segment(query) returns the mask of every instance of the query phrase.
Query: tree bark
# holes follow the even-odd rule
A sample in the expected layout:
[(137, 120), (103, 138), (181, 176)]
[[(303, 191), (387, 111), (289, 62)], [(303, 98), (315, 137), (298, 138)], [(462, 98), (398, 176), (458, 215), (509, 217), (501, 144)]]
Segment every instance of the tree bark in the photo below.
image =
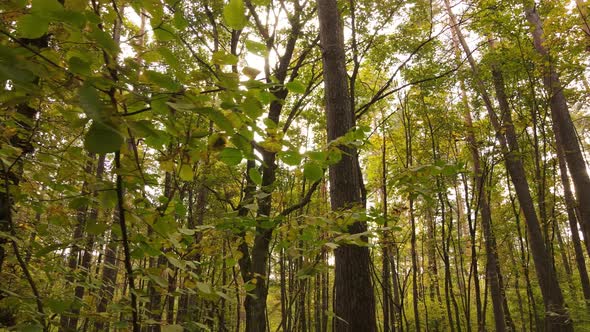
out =
[(580, 221), (586, 242), (590, 242), (590, 178), (587, 172), (586, 165), (576, 133), (576, 131), (568, 109), (567, 101), (563, 92), (563, 86), (560, 81), (560, 78), (550, 54), (544, 45), (543, 28), (543, 23), (534, 6), (525, 6), (526, 18), (534, 28), (532, 33), (534, 46), (536, 50), (544, 59), (544, 65), (542, 66), (544, 73), (543, 81), (546, 89), (550, 97), (550, 105), (553, 129), (556, 136), (556, 141), (558, 138), (563, 147), (563, 151), (571, 176), (574, 186), (580, 214)]
[[(329, 142), (334, 140), (346, 134), (355, 124), (354, 114), (351, 109), (345, 60), (344, 41), (341, 19), (336, 0), (317, 0), (320, 37), (322, 51), (327, 123), (327, 138)], [(376, 331), (376, 322), (374, 297), (369, 266), (370, 262), (369, 251), (366, 246), (343, 245), (335, 250), (335, 306), (334, 311), (338, 318), (334, 320), (335, 331), (364, 331), (371, 332)], [(361, 187), (355, 149), (349, 147), (341, 146), (342, 158), (338, 163), (329, 167), (331, 204), (332, 210), (337, 212), (361, 205)], [(347, 228), (351, 234), (361, 233), (366, 230), (366, 225), (361, 222), (355, 222)]]

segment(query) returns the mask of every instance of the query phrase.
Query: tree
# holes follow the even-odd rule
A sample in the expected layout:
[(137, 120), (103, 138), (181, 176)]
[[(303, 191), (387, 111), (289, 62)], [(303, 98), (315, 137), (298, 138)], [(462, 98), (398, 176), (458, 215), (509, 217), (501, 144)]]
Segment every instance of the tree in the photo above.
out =
[(275, 331), (387, 331), (582, 330), (587, 327), (590, 292), (585, 254), (590, 247), (584, 220), (585, 154), (589, 139), (588, 108), (586, 3), (505, 1), (491, 4), (485, 1), (317, 0), (113, 0), (0, 0), (0, 329), (32, 331)]
[[(344, 39), (339, 10), (335, 0), (318, 0), (318, 17), (320, 25), (320, 43), (322, 51), (325, 99), (327, 124), (327, 138), (329, 143), (333, 143), (353, 129), (355, 125), (355, 119), (350, 102), (345, 62)], [(335, 315), (339, 318), (334, 321), (334, 329), (338, 331), (376, 331), (375, 310), (374, 298), (369, 266), (370, 260), (368, 247), (345, 244), (335, 250), (336, 267), (335, 276)], [(342, 152), (341, 160), (329, 168), (331, 206), (336, 215), (361, 205), (361, 187), (359, 175), (357, 156), (353, 147), (337, 146)], [(353, 220), (351, 225), (345, 225), (346, 231), (352, 234), (359, 234), (366, 231), (366, 224)]]

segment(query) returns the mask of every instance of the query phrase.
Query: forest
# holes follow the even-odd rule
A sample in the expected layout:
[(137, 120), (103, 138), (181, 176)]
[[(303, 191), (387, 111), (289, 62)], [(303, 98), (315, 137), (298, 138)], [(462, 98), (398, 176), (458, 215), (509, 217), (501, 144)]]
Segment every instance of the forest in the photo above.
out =
[(268, 332), (509, 331), (590, 331), (590, 181), (588, 163), (590, 143), (590, 4), (579, 0), (1, 0), (0, 15), (0, 331), (130, 331), (137, 332), (224, 331)]

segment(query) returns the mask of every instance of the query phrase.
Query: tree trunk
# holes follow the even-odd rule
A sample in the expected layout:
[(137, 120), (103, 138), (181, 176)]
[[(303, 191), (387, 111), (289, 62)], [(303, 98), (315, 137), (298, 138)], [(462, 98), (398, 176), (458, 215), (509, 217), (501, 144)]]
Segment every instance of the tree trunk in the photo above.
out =
[[(577, 225), (576, 204), (569, 181), (564, 153), (562, 145), (556, 142), (556, 152), (560, 171), (560, 175), (564, 193), (564, 197), (572, 239), (576, 261), (576, 265), (580, 276), (581, 284), (585, 300), (588, 306), (590, 304), (590, 282), (587, 271), (584, 254), (579, 236), (579, 233)], [(556, 138), (560, 136), (556, 132)]]
[[(324, 68), (323, 72), (324, 80), (327, 123), (327, 135), (328, 143), (346, 134), (355, 124), (354, 114), (351, 109), (346, 70), (343, 30), (336, 0), (317, 0), (320, 36)], [(369, 249), (365, 247), (350, 245), (343, 245), (335, 250), (335, 305), (334, 312), (339, 319), (334, 320), (335, 331), (362, 331), (371, 332), (376, 331), (376, 322), (374, 297), (369, 266), (370, 262)], [(361, 187), (355, 149), (340, 146), (343, 151), (341, 161), (329, 167), (331, 206), (333, 211), (340, 211), (361, 205)], [(366, 225), (361, 222), (356, 222), (348, 227), (348, 231), (353, 234), (366, 231)]]
[[(468, 56), (468, 60), (475, 77), (475, 81), (478, 92), (483, 100), (505, 158), (506, 169), (514, 186), (526, 222), (530, 248), (532, 254), (537, 276), (545, 304), (545, 324), (548, 331), (573, 331), (573, 326), (566, 309), (562, 292), (549, 253), (546, 248), (544, 239), (534, 206), (520, 153), (509, 106), (504, 90), (504, 84), (502, 74), (496, 66), (492, 68), (493, 81), (497, 99), (501, 110), (503, 123), (501, 124), (495, 112), (494, 107), (483, 83), (479, 77), (478, 69), (468, 45), (459, 29), (455, 29), (460, 43), (464, 51)], [(457, 26), (457, 22), (451, 10), (449, 1), (445, 0), (446, 6), (451, 18), (452, 26)], [(587, 187), (590, 191), (590, 182)]]
[(590, 242), (590, 178), (587, 172), (586, 165), (568, 108), (567, 101), (563, 92), (563, 88), (559, 76), (549, 52), (545, 49), (543, 33), (543, 24), (534, 6), (526, 6), (525, 9), (527, 19), (534, 28), (532, 34), (533, 36), (534, 46), (537, 51), (549, 65), (543, 65), (544, 77), (544, 85), (550, 97), (550, 107), (554, 133), (561, 143), (566, 161), (569, 169), (574, 186), (581, 218), (580, 221), (584, 235), (585, 241)]
[(503, 117), (503, 128), (505, 128), (508, 146), (505, 155), (507, 168), (514, 186), (526, 221), (530, 247), (545, 306), (545, 324), (548, 331), (573, 331), (573, 326), (569, 316), (558, 280), (556, 272), (553, 267), (551, 255), (546, 247), (534, 206), (524, 168), (521, 158), (517, 156), (519, 149), (515, 130), (512, 123), (511, 112), (504, 90), (504, 86), (502, 74), (497, 68), (492, 68), (492, 74), (497, 97)]
[[(85, 234), (85, 228), (88, 220), (96, 221), (98, 214), (98, 208), (94, 206), (88, 214), (86, 205), (78, 210), (78, 224), (75, 231), (74, 237), (74, 241), (82, 241), (83, 237), (86, 237), (85, 245), (80, 264), (80, 272), (82, 276), (81, 280), (85, 281), (89, 272), (92, 259), (92, 254), (94, 247), (94, 235), (89, 234)], [(74, 306), (70, 317), (62, 315), (60, 323), (61, 327), (64, 331), (77, 330), (78, 318), (83, 302), (85, 290), (84, 286), (80, 285), (76, 285), (74, 293), (77, 302)], [(80, 249), (72, 250), (69, 262), (69, 268), (74, 272), (78, 267), (78, 262)], [(104, 173), (105, 159), (105, 154), (99, 156), (96, 168), (96, 177), (99, 181)], [(93, 156), (87, 168), (87, 173), (90, 173), (93, 165)], [(92, 195), (96, 198), (96, 192)], [(85, 182), (83, 188), (87, 187)], [(73, 277), (70, 281), (72, 283)]]
[[(103, 267), (101, 279), (102, 285), (96, 311), (98, 313), (105, 313), (107, 310), (107, 304), (113, 299), (118, 272), (119, 251), (118, 244), (120, 240), (112, 230), (110, 237), (105, 249)], [(108, 330), (108, 322), (106, 325), (103, 319), (95, 321), (95, 329), (98, 331)], [(115, 210), (113, 221), (113, 224), (117, 224), (118, 214)]]
[[(495, 329), (499, 332), (506, 331), (506, 323), (505, 314), (503, 308), (503, 293), (499, 281), (500, 270), (497, 258), (497, 249), (494, 234), (492, 228), (492, 217), (487, 192), (485, 188), (486, 178), (482, 167), (480, 154), (474, 130), (470, 107), (465, 91), (464, 82), (461, 81), (462, 102), (465, 109), (463, 117), (467, 133), (466, 139), (468, 148), (471, 154), (473, 175), (473, 179), (475, 184), (475, 193), (477, 200), (480, 213), (486, 251), (486, 274), (487, 280), (490, 286), (490, 293), (494, 315)], [(455, 46), (458, 52), (458, 43), (455, 39)], [(471, 246), (475, 246), (474, 242)]]

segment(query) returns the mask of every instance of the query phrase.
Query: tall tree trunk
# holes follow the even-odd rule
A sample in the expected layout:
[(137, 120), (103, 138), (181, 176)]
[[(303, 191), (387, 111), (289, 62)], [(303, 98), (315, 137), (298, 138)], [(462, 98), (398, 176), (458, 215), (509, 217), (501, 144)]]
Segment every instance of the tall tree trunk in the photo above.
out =
[[(92, 254), (94, 247), (94, 235), (85, 233), (85, 228), (89, 220), (95, 222), (98, 216), (98, 207), (94, 206), (88, 214), (86, 205), (78, 210), (78, 224), (75, 231), (74, 237), (74, 241), (78, 241), (82, 242), (82, 237), (86, 237), (84, 249), (80, 263), (81, 281), (86, 281), (89, 272), (92, 259)], [(66, 331), (77, 329), (78, 319), (83, 302), (82, 303), (85, 291), (84, 285), (77, 284), (75, 288), (74, 293), (75, 298), (78, 303), (72, 309), (71, 316), (62, 315), (60, 322), (62, 329)], [(72, 250), (69, 262), (69, 268), (73, 271), (78, 269), (78, 265), (80, 250)], [(96, 168), (96, 177), (99, 181), (104, 173), (105, 159), (105, 154), (99, 156)], [(90, 173), (93, 165), (94, 158), (92, 158), (87, 169), (87, 173)], [(96, 198), (96, 192), (92, 195)], [(83, 188), (87, 187), (85, 182)], [(70, 282), (74, 281), (71, 278)]]
[[(327, 138), (329, 142), (334, 140), (346, 134), (355, 124), (354, 115), (351, 108), (346, 69), (343, 31), (341, 19), (336, 0), (317, 0), (320, 38), (322, 48), (323, 68), (327, 122)], [(369, 266), (370, 262), (369, 250), (365, 246), (343, 245), (335, 250), (335, 304), (334, 313), (341, 319), (334, 319), (335, 331), (362, 331), (371, 332), (376, 331), (376, 322), (374, 297)], [(348, 147), (340, 146), (343, 151), (341, 160), (337, 164), (329, 166), (331, 207), (335, 211), (340, 211), (361, 205), (361, 187), (355, 149)], [(364, 232), (367, 228), (363, 222), (355, 222), (347, 228), (351, 234)]]
[[(420, 329), (420, 317), (419, 302), (418, 279), (418, 262), (415, 213), (414, 208), (414, 197), (415, 193), (412, 192), (408, 194), (409, 221), (411, 229), (410, 238), (410, 244), (412, 268), (412, 298), (415, 328), (418, 332)], [(412, 123), (409, 111), (405, 104), (402, 108), (402, 119), (404, 130), (406, 150), (406, 167), (411, 168), (413, 164)], [(439, 183), (437, 180), (437, 186)]]
[[(574, 250), (576, 260), (576, 264), (579, 274), (584, 297), (587, 305), (590, 305), (590, 282), (587, 271), (584, 254), (579, 236), (578, 226), (577, 226), (576, 203), (571, 188), (568, 176), (566, 163), (563, 148), (560, 144), (556, 144), (556, 152), (558, 160), (558, 164), (560, 169), (560, 177), (564, 193), (564, 197), (568, 219)], [(559, 136), (556, 132), (556, 137), (560, 137)]]
[(543, 57), (544, 85), (550, 97), (550, 105), (553, 129), (556, 136), (563, 148), (564, 155), (569, 169), (574, 186), (581, 218), (580, 221), (584, 234), (585, 241), (590, 241), (590, 178), (587, 171), (587, 166), (583, 156), (577, 136), (576, 131), (568, 109), (567, 101), (563, 92), (563, 85), (561, 84), (559, 75), (555, 67), (554, 62), (544, 44), (543, 29), (543, 24), (541, 19), (538, 14), (534, 5), (528, 2), (524, 5), (527, 19), (534, 28), (532, 33), (534, 46), (538, 53)]
[[(473, 179), (475, 184), (475, 193), (480, 213), (486, 251), (486, 277), (490, 287), (490, 293), (492, 301), (492, 306), (494, 314), (495, 329), (499, 332), (506, 331), (506, 320), (503, 306), (504, 298), (502, 289), (499, 282), (500, 269), (497, 257), (497, 250), (494, 233), (492, 227), (492, 215), (486, 188), (486, 177), (483, 169), (478, 145), (473, 126), (473, 122), (471, 114), (471, 110), (465, 90), (464, 82), (461, 80), (461, 97), (463, 105), (465, 109), (463, 118), (467, 133), (466, 139), (468, 148), (471, 154), (473, 175)], [(456, 52), (459, 52), (458, 47), (457, 34), (453, 33)], [(472, 246), (476, 245), (473, 242)]]
[[(392, 299), (391, 284), (391, 275), (389, 262), (390, 258), (391, 232), (385, 231), (382, 237), (382, 284), (383, 306), (382, 310), (383, 314), (383, 331), (388, 332), (395, 329), (396, 316)], [(387, 165), (386, 161), (387, 151), (387, 144), (385, 132), (385, 122), (383, 114), (382, 114), (381, 118), (383, 122), (382, 129), (383, 134), (382, 138), (381, 157), (381, 190), (382, 212), (384, 221), (383, 225), (386, 230), (389, 225), (388, 214), (388, 202), (387, 179)]]
[[(527, 250), (528, 242), (527, 234), (522, 232), (520, 212), (516, 204), (516, 199), (512, 192), (512, 188), (508, 186), (509, 197), (515, 220), (518, 238), (520, 253), (520, 259), (525, 278), (529, 313), (529, 324), (531, 332), (536, 328), (541, 329), (541, 325), (538, 320), (537, 311), (537, 307), (533, 291), (529, 268), (530, 266), (530, 254)], [(509, 173), (505, 182), (509, 183)]]
[[(101, 284), (102, 284), (96, 310), (98, 314), (107, 312), (107, 306), (113, 298), (118, 274), (119, 250), (119, 244), (120, 239), (117, 237), (115, 232), (111, 231), (110, 237), (105, 249), (102, 273), (101, 278)], [(96, 331), (108, 330), (108, 320), (101, 320), (96, 320), (94, 324)], [(113, 224), (118, 223), (118, 212), (115, 211), (113, 219)]]
[(548, 331), (573, 331), (573, 324), (565, 307), (565, 303), (549, 251), (545, 244), (530, 192), (523, 165), (518, 153), (520, 153), (515, 130), (512, 122), (511, 111), (505, 94), (502, 74), (498, 68), (492, 68), (492, 74), (497, 97), (503, 117), (503, 126), (506, 132), (507, 145), (506, 164), (518, 198), (527, 223), (527, 230), (529, 238), (529, 243), (535, 267), (545, 306), (545, 324)]
[[(493, 81), (497, 99), (501, 110), (503, 123), (501, 124), (495, 112), (494, 107), (484, 85), (479, 76), (478, 68), (472, 56), (469, 47), (460, 30), (456, 28), (457, 37), (464, 51), (468, 56), (468, 60), (474, 75), (477, 91), (483, 100), (505, 158), (506, 168), (513, 184), (526, 222), (530, 248), (534, 263), (545, 306), (545, 324), (548, 331), (573, 331), (573, 326), (566, 309), (563, 296), (551, 258), (545, 244), (539, 221), (537, 217), (521, 157), (508, 103), (504, 90), (504, 85), (502, 74), (498, 68), (494, 66), (492, 70)], [(444, 0), (452, 22), (452, 26), (457, 27), (457, 22), (451, 10), (449, 0)], [(590, 191), (590, 182), (587, 187)]]

